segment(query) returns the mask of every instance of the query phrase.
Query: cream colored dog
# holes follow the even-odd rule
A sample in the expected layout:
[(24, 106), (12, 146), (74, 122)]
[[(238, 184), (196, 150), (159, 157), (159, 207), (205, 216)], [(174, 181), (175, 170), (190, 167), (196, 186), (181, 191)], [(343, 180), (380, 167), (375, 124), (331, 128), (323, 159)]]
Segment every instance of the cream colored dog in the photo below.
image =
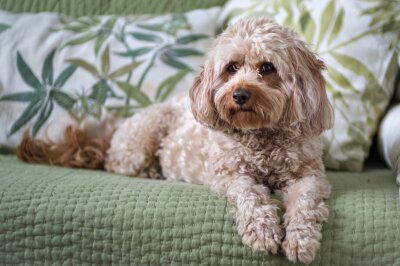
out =
[[(330, 196), (330, 187), (325, 178), (324, 168), (321, 158), (321, 142), (319, 136), (322, 131), (331, 127), (333, 120), (333, 113), (325, 91), (325, 82), (321, 72), (324, 66), (306, 47), (293, 32), (264, 19), (242, 21), (230, 27), (217, 38), (207, 57), (204, 68), (192, 85), (189, 98), (174, 99), (166, 103), (153, 106), (127, 120), (117, 130), (113, 136), (106, 158), (105, 166), (107, 170), (125, 175), (167, 179), (207, 185), (214, 191), (226, 197), (234, 207), (237, 227), (244, 243), (255, 250), (276, 253), (280, 246), (289, 260), (311, 263), (320, 245), (322, 223), (328, 218), (328, 210), (324, 200)], [(277, 212), (278, 204), (270, 198), (273, 191), (281, 195), (286, 209), (282, 225)]]
[[(26, 133), (18, 149), (18, 157), (28, 162), (53, 164), (72, 167), (105, 168), (110, 171), (126, 175), (153, 178), (163, 178), (207, 185), (214, 191), (226, 197), (234, 206), (237, 228), (245, 244), (256, 250), (275, 254), (281, 248), (289, 260), (307, 263), (312, 261), (320, 244), (322, 223), (328, 218), (328, 210), (324, 200), (329, 197), (330, 187), (325, 178), (324, 168), (321, 158), (321, 142), (319, 136), (323, 130), (330, 128), (333, 122), (333, 112), (325, 91), (325, 82), (321, 72), (324, 66), (306, 47), (294, 33), (265, 19), (259, 19), (240, 22), (230, 27), (217, 38), (208, 56), (203, 70), (195, 80), (190, 91), (190, 98), (184, 97), (151, 107), (125, 121), (113, 135), (110, 148), (108, 130), (79, 129), (71, 126), (66, 129), (64, 139), (59, 142), (46, 142), (33, 139)], [(286, 209), (283, 224), (279, 221), (277, 202), (271, 199), (271, 192), (281, 195)], [(103, 133), (104, 138), (93, 135), (93, 131)]]

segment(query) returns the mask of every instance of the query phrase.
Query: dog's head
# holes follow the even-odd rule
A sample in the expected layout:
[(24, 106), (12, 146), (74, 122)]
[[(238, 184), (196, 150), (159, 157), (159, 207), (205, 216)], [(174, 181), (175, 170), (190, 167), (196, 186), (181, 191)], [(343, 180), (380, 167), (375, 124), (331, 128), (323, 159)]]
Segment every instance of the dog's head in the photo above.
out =
[(325, 81), (321, 73), (324, 68), (323, 62), (317, 59), (315, 55), (309, 51), (303, 42), (291, 31), (274, 23), (267, 19), (255, 19), (241, 21), (228, 28), (215, 40), (213, 48), (209, 52), (203, 69), (192, 85), (190, 93), (192, 111), (196, 120), (209, 127), (217, 129), (252, 129), (275, 128), (283, 125), (300, 127), (307, 134), (319, 134), (324, 130), (330, 128), (333, 122), (333, 112), (325, 91)]

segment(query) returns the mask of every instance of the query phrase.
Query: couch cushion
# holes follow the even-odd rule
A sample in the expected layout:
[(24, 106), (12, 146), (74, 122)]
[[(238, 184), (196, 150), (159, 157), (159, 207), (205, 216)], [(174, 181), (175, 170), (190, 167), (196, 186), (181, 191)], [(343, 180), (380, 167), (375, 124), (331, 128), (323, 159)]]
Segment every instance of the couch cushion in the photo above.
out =
[(166, 1), (154, 0), (148, 0), (144, 1), (136, 0), (34, 0), (36, 1), (28, 0), (0, 0), (0, 7), (5, 10), (13, 12), (57, 12), (72, 16), (102, 15), (107, 14), (127, 15), (128, 14), (162, 14), (172, 12), (184, 12), (194, 9), (207, 8), (215, 6), (222, 6), (227, 0), (170, 0)]
[[(204, 187), (190, 184), (132, 178), (102, 172), (23, 164), (12, 157), (0, 156), (0, 264), (29, 264), (40, 263), (92, 264), (179, 265), (287, 265), (288, 261), (281, 255), (266, 255), (252, 251), (243, 245), (236, 231), (229, 205), (226, 200), (217, 196)], [(324, 225), (322, 246), (313, 265), (398, 265), (400, 261), (400, 213), (397, 205), (396, 186), (393, 174), (386, 168), (371, 168), (362, 173), (327, 172), (332, 186), (332, 196), (329, 201), (330, 215), (328, 222)]]

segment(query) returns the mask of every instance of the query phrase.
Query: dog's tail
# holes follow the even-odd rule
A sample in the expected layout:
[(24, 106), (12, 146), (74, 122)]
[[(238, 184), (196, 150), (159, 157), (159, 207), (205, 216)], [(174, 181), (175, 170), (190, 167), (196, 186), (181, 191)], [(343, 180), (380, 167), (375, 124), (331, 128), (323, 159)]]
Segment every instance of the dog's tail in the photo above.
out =
[(111, 139), (112, 133), (107, 135), (99, 136), (93, 136), (87, 128), (82, 129), (76, 126), (68, 126), (65, 130), (63, 139), (57, 142), (51, 141), (46, 141), (35, 139), (30, 136), (28, 131), (24, 134), (23, 138), (17, 150), (17, 155), (19, 159), (26, 162), (33, 163), (54, 165), (77, 168), (102, 169), (104, 168), (105, 156)]

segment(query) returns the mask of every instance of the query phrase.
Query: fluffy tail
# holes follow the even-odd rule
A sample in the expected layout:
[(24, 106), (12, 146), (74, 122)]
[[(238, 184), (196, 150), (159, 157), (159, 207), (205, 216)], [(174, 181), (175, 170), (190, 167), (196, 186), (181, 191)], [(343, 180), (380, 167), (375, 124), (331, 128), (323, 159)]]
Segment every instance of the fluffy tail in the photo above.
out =
[(78, 168), (100, 169), (104, 168), (105, 155), (109, 145), (111, 134), (107, 137), (91, 137), (86, 130), (71, 126), (68, 126), (65, 130), (63, 140), (59, 142), (47, 142), (31, 138), (28, 132), (25, 132), (20, 145), (17, 150), (17, 154), (18, 158), (25, 162), (34, 163), (55, 165)]

